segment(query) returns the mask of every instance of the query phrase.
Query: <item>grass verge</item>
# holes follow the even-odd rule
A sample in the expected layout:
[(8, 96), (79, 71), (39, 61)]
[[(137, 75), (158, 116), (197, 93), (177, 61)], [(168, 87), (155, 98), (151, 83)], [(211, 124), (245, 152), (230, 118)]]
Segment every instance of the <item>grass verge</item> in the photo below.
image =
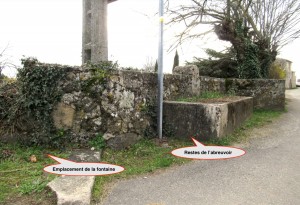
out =
[[(169, 147), (161, 147), (156, 145), (155, 141), (144, 139), (127, 150), (118, 151), (114, 151), (110, 149), (105, 149), (102, 156), (102, 160), (109, 163), (123, 166), (126, 170), (119, 174), (107, 176), (97, 176), (95, 182), (93, 193), (93, 203), (97, 202), (106, 195), (106, 187), (109, 183), (114, 181), (114, 180), (127, 178), (141, 174), (151, 173), (158, 169), (165, 168), (177, 164), (181, 164), (191, 161), (189, 160), (175, 157), (170, 154), (171, 151), (177, 148), (194, 145), (191, 140), (183, 140), (169, 139)], [(282, 114), (284, 112), (282, 111), (255, 110), (251, 118), (248, 120), (238, 129), (232, 134), (221, 139), (202, 142), (206, 145), (230, 145), (235, 142), (239, 142), (246, 139), (248, 135), (246, 134), (254, 128), (261, 127), (271, 122)]]
[[(23, 147), (19, 145), (6, 144), (0, 143), (0, 204), (22, 204), (21, 200), (25, 200), (23, 204), (48, 204), (44, 201), (51, 195), (45, 190), (45, 188), (48, 182), (52, 180), (55, 176), (51, 174), (44, 173), (42, 169), (46, 166), (54, 163), (55, 162), (46, 155), (51, 154), (61, 157), (65, 157), (68, 155), (58, 152), (60, 151), (46, 150), (41, 148), (35, 147)], [(33, 154), (36, 158), (36, 162), (32, 162), (30, 158)]]

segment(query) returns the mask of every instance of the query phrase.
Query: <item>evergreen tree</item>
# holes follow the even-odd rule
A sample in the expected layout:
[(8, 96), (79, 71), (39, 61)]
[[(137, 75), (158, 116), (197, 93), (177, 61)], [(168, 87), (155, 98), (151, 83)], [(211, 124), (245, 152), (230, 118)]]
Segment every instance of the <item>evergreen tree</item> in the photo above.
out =
[(173, 69), (177, 66), (179, 66), (179, 56), (177, 50), (176, 51), (174, 59), (173, 68)]
[(156, 59), (154, 71), (157, 73), (158, 71), (158, 61)]

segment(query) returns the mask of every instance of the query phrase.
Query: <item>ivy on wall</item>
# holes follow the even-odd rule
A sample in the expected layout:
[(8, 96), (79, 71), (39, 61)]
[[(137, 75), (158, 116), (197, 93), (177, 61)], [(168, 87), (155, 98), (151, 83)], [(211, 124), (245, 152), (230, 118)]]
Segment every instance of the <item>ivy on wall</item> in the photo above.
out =
[(243, 25), (243, 22), (241, 20), (236, 22), (235, 32), (238, 37), (241, 41), (239, 45), (239, 48), (235, 49), (237, 50), (237, 57), (238, 67), (237, 67), (239, 78), (246, 79), (257, 78), (261, 78), (261, 69), (259, 61), (259, 50), (257, 45), (252, 42), (245, 32), (245, 29)]
[[(55, 65), (43, 64), (39, 63), (37, 59), (31, 58), (22, 59), (23, 68), (19, 69), (17, 76), (17, 80), (14, 86), (15, 94), (12, 96), (3, 96), (0, 106), (0, 120), (2, 129), (1, 130), (7, 134), (25, 133), (26, 137), (22, 136), (21, 143), (29, 144), (57, 146), (59, 143), (57, 138), (61, 136), (55, 128), (53, 122), (51, 115), (55, 105), (60, 99), (63, 93), (59, 83), (66, 75), (66, 69), (58, 69)], [(2, 87), (0, 93), (4, 91)]]
[(89, 63), (87, 65), (89, 71), (91, 75), (90, 77), (82, 82), (82, 90), (85, 92), (92, 93), (92, 92), (91, 88), (96, 85), (106, 85), (110, 77), (111, 72), (118, 69), (118, 64), (111, 61), (104, 61), (97, 64), (93, 64)]
[[(64, 93), (64, 84), (67, 80), (67, 72), (69, 72), (69, 67), (55, 64), (47, 64), (41, 63), (35, 58), (22, 59), (23, 68), (18, 70), (17, 79), (15, 83), (4, 86), (0, 88), (0, 135), (18, 135), (21, 143), (27, 145), (45, 145), (53, 147), (63, 147), (69, 142), (71, 138), (66, 130), (62, 130), (56, 129), (53, 120), (53, 112), (57, 104), (61, 99)], [(106, 61), (96, 64), (88, 63), (85, 67), (87, 72), (83, 72), (84, 79), (79, 79), (78, 85), (83, 92), (93, 98), (102, 94), (103, 90), (107, 88), (107, 83), (111, 75), (111, 71), (117, 69), (118, 64), (110, 61)], [(74, 77), (73, 81), (77, 81)]]

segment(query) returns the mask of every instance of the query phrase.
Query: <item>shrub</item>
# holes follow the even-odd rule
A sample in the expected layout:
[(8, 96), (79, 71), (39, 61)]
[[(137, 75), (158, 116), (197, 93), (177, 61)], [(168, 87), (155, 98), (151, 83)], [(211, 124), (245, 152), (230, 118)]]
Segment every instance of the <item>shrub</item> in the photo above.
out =
[(277, 63), (273, 63), (270, 68), (269, 73), (269, 78), (272, 79), (285, 79), (286, 75), (286, 73), (284, 69), (278, 64)]

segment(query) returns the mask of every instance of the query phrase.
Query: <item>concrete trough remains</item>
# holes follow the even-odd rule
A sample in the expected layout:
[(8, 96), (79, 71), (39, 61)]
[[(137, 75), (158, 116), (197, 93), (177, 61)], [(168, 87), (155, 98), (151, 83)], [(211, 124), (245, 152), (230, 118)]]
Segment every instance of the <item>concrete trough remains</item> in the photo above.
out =
[(174, 133), (174, 137), (179, 138), (188, 138), (193, 137), (199, 140), (206, 140), (220, 138), (230, 134), (251, 116), (253, 112), (253, 97), (236, 97), (231, 100), (226, 101), (204, 102), (188, 102), (166, 101), (164, 103), (164, 119), (166, 123)]

